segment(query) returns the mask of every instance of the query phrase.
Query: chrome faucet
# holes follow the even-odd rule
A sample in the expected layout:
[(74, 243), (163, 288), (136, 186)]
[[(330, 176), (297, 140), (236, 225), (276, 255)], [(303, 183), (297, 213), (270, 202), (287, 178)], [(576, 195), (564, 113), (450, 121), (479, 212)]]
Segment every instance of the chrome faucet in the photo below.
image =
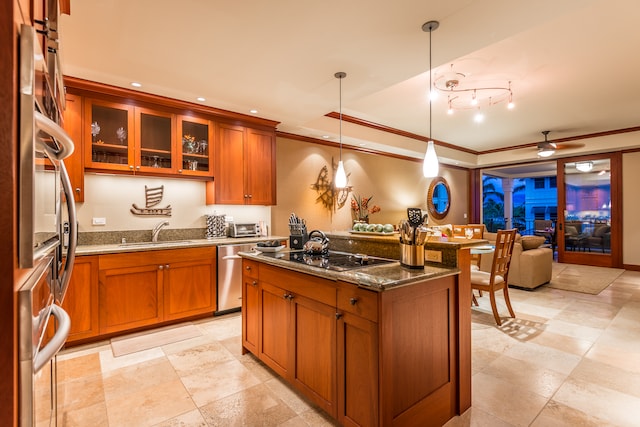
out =
[(157, 242), (159, 232), (164, 226), (168, 226), (169, 225), (169, 221), (163, 221), (156, 225), (152, 231), (152, 241), (153, 243)]

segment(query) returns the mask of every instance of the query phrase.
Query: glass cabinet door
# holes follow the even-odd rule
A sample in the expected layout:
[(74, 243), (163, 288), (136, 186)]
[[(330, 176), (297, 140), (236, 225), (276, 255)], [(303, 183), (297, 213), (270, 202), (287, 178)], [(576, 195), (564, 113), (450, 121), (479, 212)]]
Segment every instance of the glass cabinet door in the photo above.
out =
[(178, 131), (180, 159), (178, 168), (178, 172), (186, 175), (193, 175), (212, 176), (211, 147), (211, 137), (212, 127), (211, 123), (207, 120), (194, 117), (182, 116), (178, 116)]
[(174, 167), (173, 161), (175, 157), (174, 152), (174, 115), (140, 108), (136, 108), (136, 137), (137, 142), (136, 155), (136, 170), (143, 170), (151, 172), (171, 172)]
[(85, 139), (90, 145), (85, 152), (85, 162), (87, 166), (101, 169), (128, 170), (133, 168), (133, 157), (130, 148), (133, 144), (132, 133), (134, 128), (133, 113), (133, 107), (127, 105), (87, 99), (85, 105), (85, 125), (84, 131)]

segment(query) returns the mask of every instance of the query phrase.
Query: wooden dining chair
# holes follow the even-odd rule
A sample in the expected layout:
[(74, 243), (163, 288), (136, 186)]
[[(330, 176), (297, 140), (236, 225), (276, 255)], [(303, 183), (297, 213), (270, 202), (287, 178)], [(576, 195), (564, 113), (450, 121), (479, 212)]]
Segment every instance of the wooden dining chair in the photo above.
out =
[(471, 271), (471, 288), (480, 291), (486, 291), (489, 293), (492, 310), (496, 323), (500, 326), (502, 322), (498, 313), (495, 296), (495, 292), (502, 289), (507, 307), (511, 317), (516, 318), (510, 302), (508, 291), (508, 275), (517, 229), (511, 229), (509, 230), (498, 230), (496, 238), (495, 247), (491, 271), (487, 272), (474, 270)]

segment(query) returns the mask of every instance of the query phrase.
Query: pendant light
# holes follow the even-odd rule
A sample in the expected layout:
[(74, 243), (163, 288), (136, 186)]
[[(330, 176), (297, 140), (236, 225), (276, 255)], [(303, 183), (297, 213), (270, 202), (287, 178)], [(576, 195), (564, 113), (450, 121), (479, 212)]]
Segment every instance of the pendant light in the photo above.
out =
[(336, 188), (345, 188), (347, 185), (347, 178), (342, 159), (342, 79), (346, 77), (346, 72), (337, 72), (334, 76), (339, 79), (340, 83), (339, 87), (340, 95), (339, 113), (340, 133), (340, 137), (339, 141), (340, 145), (340, 156), (337, 170), (334, 182)]
[(439, 27), (439, 21), (429, 21), (422, 25), (422, 30), (429, 33), (429, 138), (423, 164), (423, 176), (429, 178), (438, 176), (439, 170), (439, 164), (433, 140), (431, 135), (432, 131), (432, 85), (432, 62), (431, 33)]

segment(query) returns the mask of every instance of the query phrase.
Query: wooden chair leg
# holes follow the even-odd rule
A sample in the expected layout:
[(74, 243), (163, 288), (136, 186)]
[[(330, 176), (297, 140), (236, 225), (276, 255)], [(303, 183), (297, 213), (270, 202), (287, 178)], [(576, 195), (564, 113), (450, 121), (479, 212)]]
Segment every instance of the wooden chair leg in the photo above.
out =
[(479, 306), (478, 302), (475, 295), (472, 289), (472, 302), (475, 306)]
[(493, 313), (495, 319), (498, 326), (501, 326), (501, 320), (498, 312), (496, 303), (495, 292), (490, 291), (490, 300)]
[(507, 306), (509, 312), (512, 318), (514, 318), (516, 317), (511, 305), (508, 290), (508, 286), (505, 284), (503, 291), (505, 302)]

